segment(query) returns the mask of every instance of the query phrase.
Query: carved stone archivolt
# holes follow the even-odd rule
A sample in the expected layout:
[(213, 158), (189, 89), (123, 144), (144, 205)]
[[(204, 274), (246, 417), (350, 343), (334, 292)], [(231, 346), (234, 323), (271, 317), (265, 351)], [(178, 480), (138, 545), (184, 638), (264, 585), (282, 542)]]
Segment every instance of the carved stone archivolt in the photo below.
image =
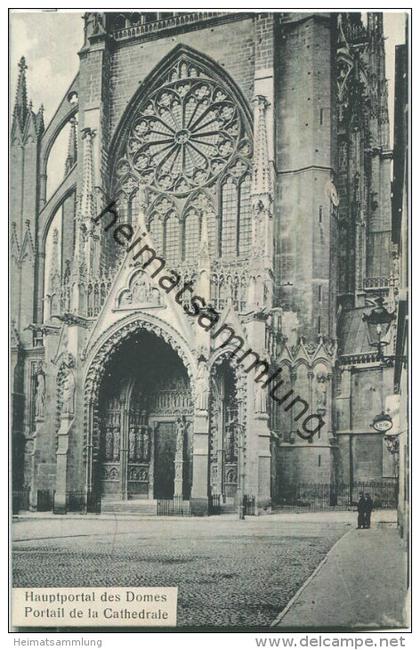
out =
[(98, 344), (91, 352), (91, 357), (88, 361), (84, 384), (85, 424), (85, 451), (89, 448), (94, 449), (94, 456), (99, 449), (97, 403), (98, 393), (109, 359), (119, 348), (125, 340), (140, 330), (145, 330), (153, 333), (168, 344), (178, 354), (186, 369), (191, 382), (194, 382), (195, 370), (195, 364), (193, 358), (188, 353), (188, 346), (173, 329), (155, 317), (141, 317), (131, 316), (118, 325), (111, 328), (102, 336)]

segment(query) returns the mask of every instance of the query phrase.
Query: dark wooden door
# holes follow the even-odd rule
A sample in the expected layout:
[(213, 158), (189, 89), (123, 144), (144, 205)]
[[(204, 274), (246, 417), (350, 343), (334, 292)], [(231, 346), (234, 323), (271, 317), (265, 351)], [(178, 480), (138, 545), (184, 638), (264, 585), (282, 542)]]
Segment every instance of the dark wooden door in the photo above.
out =
[(175, 470), (174, 465), (176, 446), (175, 422), (160, 422), (155, 432), (155, 457), (154, 480), (154, 486), (155, 498), (172, 498), (174, 494), (174, 484)]

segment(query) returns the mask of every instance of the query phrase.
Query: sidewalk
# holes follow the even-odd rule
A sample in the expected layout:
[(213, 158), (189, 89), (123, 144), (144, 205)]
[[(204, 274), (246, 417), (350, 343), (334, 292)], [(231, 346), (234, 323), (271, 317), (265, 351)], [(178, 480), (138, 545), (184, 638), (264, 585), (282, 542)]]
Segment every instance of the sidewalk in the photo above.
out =
[[(203, 529), (221, 526), (229, 522), (238, 522), (238, 516), (234, 514), (217, 515), (198, 519), (191, 517), (162, 517), (146, 515), (85, 514), (70, 513), (66, 515), (57, 515), (50, 512), (36, 512), (34, 513), (23, 513), (13, 516), (12, 527), (12, 537), (14, 541), (82, 536), (107, 533), (122, 534), (143, 530), (145, 525), (153, 528), (157, 526), (170, 527), (173, 523), (178, 522), (195, 530), (199, 521)], [(357, 515), (352, 509), (351, 511), (291, 512), (279, 512), (259, 517), (248, 516), (240, 524), (244, 531), (262, 528), (266, 530), (271, 524), (290, 525), (288, 524), (343, 525), (353, 528)], [(373, 512), (373, 524), (380, 525), (395, 524), (397, 516), (395, 510), (379, 510)]]
[(353, 528), (341, 538), (331, 550), (319, 567), (274, 621), (273, 626), (285, 628), (351, 628), (376, 629), (405, 628), (408, 624), (404, 612), (407, 603), (406, 580), (406, 553), (395, 524), (385, 523), (378, 518), (370, 530), (358, 530)]

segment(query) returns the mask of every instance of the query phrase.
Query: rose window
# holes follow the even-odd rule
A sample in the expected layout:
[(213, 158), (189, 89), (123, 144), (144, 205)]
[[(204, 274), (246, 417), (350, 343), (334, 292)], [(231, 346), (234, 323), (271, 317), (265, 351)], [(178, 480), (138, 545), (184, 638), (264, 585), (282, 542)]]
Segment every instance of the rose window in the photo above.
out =
[(134, 119), (129, 134), (126, 155), (117, 165), (117, 172), (122, 184), (134, 173), (140, 183), (149, 185), (160, 191), (184, 195), (196, 188), (210, 184), (227, 166), (238, 149), (244, 130), (240, 112), (229, 92), (213, 81), (203, 76), (201, 71), (195, 68), (194, 73), (163, 84), (143, 101)]

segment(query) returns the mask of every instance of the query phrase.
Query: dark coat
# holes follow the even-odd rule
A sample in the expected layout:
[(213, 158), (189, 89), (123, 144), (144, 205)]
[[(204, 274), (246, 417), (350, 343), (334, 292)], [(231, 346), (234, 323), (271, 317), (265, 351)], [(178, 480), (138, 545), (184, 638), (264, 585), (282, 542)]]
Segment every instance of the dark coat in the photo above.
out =
[(364, 496), (360, 498), (358, 502), (357, 509), (358, 513), (364, 513), (366, 510), (366, 499)]
[(373, 509), (373, 502), (370, 496), (365, 498), (365, 511), (370, 513)]

